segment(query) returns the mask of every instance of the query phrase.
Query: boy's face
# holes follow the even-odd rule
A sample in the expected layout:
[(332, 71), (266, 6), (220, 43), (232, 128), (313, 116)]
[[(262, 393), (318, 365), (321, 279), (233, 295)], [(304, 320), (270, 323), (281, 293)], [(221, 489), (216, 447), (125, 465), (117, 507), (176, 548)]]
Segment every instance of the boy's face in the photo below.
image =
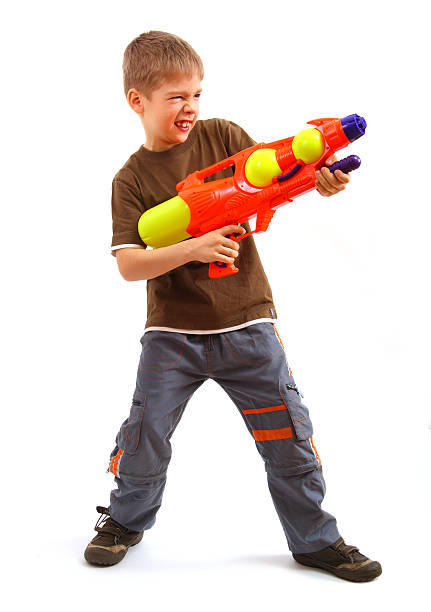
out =
[(139, 113), (146, 133), (146, 139), (145, 148), (154, 151), (163, 151), (171, 148), (186, 141), (197, 120), (199, 109), (199, 98), (201, 91), (201, 80), (199, 76), (195, 75), (191, 77), (180, 75), (180, 76), (166, 80), (159, 88), (153, 91), (150, 100), (143, 95), (142, 104), (143, 111)]

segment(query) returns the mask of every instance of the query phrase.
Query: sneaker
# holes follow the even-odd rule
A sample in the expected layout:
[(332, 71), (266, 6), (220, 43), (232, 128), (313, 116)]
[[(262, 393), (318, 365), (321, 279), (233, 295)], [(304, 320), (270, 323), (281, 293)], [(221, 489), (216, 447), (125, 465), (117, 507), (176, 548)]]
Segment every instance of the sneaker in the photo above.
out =
[(314, 552), (301, 554), (293, 553), (293, 558), (299, 563), (307, 566), (320, 568), (334, 574), (340, 578), (355, 582), (364, 582), (372, 580), (382, 573), (381, 565), (377, 561), (373, 561), (360, 553), (358, 548), (346, 544), (341, 536), (334, 544), (322, 550)]
[(96, 509), (101, 515), (95, 525), (95, 529), (98, 533), (91, 541), (88, 545), (84, 553), (85, 559), (91, 564), (101, 566), (111, 566), (121, 561), (126, 554), (129, 547), (138, 544), (142, 539), (144, 532), (139, 532), (133, 531), (124, 527), (111, 518), (108, 509), (97, 505)]

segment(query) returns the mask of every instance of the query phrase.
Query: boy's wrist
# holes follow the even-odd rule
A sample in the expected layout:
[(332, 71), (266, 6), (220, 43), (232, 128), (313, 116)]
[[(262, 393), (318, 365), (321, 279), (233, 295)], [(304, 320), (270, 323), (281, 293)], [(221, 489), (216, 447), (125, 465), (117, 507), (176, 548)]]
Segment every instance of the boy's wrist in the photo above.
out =
[(189, 263), (195, 259), (194, 256), (194, 238), (192, 238), (179, 243), (179, 246), (181, 246), (183, 250), (184, 258), (187, 260), (183, 263)]

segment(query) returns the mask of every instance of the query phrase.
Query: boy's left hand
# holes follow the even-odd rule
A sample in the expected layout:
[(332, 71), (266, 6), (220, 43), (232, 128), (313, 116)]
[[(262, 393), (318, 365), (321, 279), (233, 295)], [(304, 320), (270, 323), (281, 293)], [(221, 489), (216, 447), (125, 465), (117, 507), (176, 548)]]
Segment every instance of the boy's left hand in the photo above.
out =
[[(332, 174), (327, 167), (321, 167), (321, 170), (316, 172), (316, 190), (323, 196), (328, 197), (337, 193), (345, 189), (346, 185), (350, 180), (350, 176), (344, 173), (340, 170), (337, 170)], [(337, 157), (334, 155), (327, 159), (326, 164), (328, 166), (337, 161)]]

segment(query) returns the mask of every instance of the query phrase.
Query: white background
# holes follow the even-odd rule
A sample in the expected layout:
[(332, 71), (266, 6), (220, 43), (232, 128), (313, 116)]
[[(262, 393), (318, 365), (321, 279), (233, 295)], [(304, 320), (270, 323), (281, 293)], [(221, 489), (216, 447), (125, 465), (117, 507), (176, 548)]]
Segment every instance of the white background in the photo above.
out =
[[(429, 99), (425, 91), (429, 53), (424, 2), (199, 2), (104, 2), (16, 2), (3, 10), (0, 39), (2, 62), (2, 318), (2, 513), (2, 558), (8, 564), (11, 609), (106, 609), (120, 606), (148, 610), (292, 609), (359, 610), (397, 603), (417, 607), (418, 587), (429, 571), (430, 452), (429, 327)], [(95, 504), (107, 505), (113, 480), (105, 471), (116, 432), (129, 411), (146, 314), (145, 282), (125, 283), (109, 250), (111, 234), (110, 195), (112, 177), (144, 140), (143, 129), (123, 98), (121, 69), (123, 49), (135, 36), (152, 28), (173, 32), (188, 40), (202, 56), (206, 71), (200, 118), (225, 117), (242, 125), (259, 142), (295, 135), (311, 118), (359, 113), (368, 121), (367, 135), (347, 149), (364, 160), (345, 192), (327, 200), (312, 192), (278, 211), (267, 233), (255, 239), (273, 290), (279, 317), (278, 325), (294, 374), (309, 406), (327, 485), (325, 508), (336, 516), (343, 537), (383, 564), (383, 575), (371, 584), (355, 585), (296, 564), (291, 558), (267, 489), (263, 464), (232, 402), (213, 382), (207, 382), (194, 396), (173, 439), (173, 455), (163, 504), (156, 525), (118, 567), (93, 569), (81, 558), (96, 519)]]

